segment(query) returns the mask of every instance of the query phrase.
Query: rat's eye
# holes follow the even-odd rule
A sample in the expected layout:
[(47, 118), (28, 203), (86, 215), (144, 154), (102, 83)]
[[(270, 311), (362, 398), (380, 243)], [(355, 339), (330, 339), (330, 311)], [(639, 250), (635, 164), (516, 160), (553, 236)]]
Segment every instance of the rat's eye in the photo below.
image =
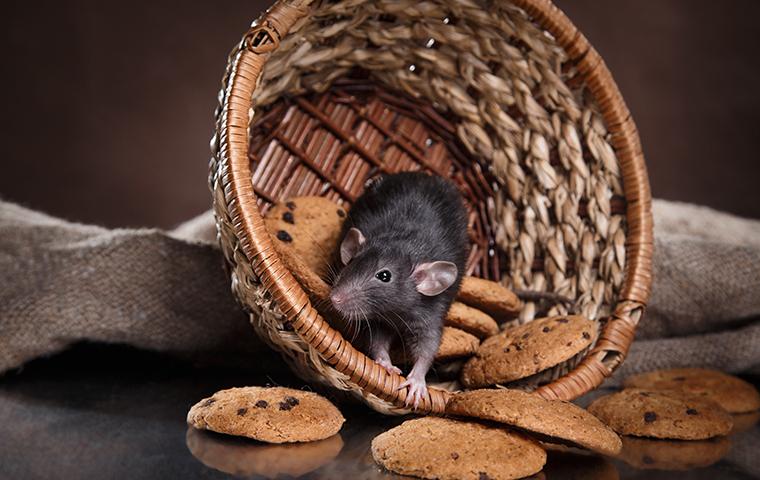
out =
[(375, 274), (376, 278), (385, 283), (387, 283), (391, 281), (391, 272), (387, 270), (382, 270), (380, 271)]

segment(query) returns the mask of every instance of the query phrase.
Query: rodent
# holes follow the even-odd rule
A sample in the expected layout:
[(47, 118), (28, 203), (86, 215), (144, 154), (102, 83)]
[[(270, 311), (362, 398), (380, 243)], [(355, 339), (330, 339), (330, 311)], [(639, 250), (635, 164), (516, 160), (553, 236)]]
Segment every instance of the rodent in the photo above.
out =
[(390, 372), (401, 373), (391, 362), (389, 351), (393, 342), (397, 339), (414, 365), (399, 389), (408, 387), (406, 403), (417, 407), (426, 389), (425, 377), (439, 347), (445, 315), (458, 291), (465, 266), (468, 248), (467, 214), (462, 197), (454, 184), (443, 178), (418, 172), (407, 172), (381, 176), (368, 186), (349, 211), (341, 233), (340, 260), (343, 265), (333, 283), (330, 298), (333, 308), (350, 324), (355, 326), (356, 338), (375, 361)]

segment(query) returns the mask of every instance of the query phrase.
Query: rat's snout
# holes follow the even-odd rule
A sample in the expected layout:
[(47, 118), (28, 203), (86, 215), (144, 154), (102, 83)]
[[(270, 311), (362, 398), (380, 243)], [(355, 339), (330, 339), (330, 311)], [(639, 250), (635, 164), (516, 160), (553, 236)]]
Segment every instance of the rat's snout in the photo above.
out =
[(353, 316), (356, 303), (355, 294), (351, 289), (339, 288), (332, 291), (330, 295), (330, 300), (335, 310), (344, 315), (345, 316)]
[(339, 309), (344, 306), (348, 302), (348, 297), (345, 292), (337, 291), (333, 291), (330, 295), (330, 299), (332, 303), (335, 307)]

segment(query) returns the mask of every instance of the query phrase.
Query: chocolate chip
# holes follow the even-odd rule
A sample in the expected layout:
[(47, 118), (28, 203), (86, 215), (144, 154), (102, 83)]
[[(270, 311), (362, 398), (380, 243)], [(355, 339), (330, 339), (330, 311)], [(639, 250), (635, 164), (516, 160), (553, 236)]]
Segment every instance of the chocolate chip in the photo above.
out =
[(209, 398), (204, 402), (203, 406), (208, 406), (214, 403), (215, 403), (216, 400), (213, 398)]
[(260, 400), (256, 402), (255, 405), (258, 408), (267, 408), (268, 406), (268, 402), (264, 400)]
[(246, 408), (239, 408), (237, 411), (237, 415), (240, 416), (244, 416), (247, 412), (248, 409)]
[(510, 347), (505, 347), (503, 351), (506, 353), (509, 353), (510, 351)]
[(570, 321), (566, 318), (559, 318), (561, 319), (557, 319), (557, 323), (562, 323), (564, 324), (569, 322)]
[(342, 218), (346, 216), (346, 214), (344, 210), (342, 209), (338, 209), (337, 212), (338, 216)]
[(544, 328), (543, 326), (542, 332), (546, 333), (550, 331), (551, 329), (550, 327), (546, 326)]
[(583, 338), (587, 340), (591, 338), (591, 335), (587, 332), (584, 331), (582, 334)]
[(453, 460), (457, 460), (459, 458), (459, 454), (455, 452), (453, 452), (451, 453), (451, 457)]
[(521, 351), (522, 350), (522, 346), (519, 344), (514, 344), (515, 348), (517, 351)]
[(298, 399), (294, 397), (290, 396), (288, 396), (284, 398), (284, 401), (288, 403), (289, 405), (294, 406), (298, 405), (300, 403)]
[(292, 201), (288, 201), (286, 204), (286, 207), (291, 210), (293, 210), (296, 208), (296, 204)]
[(674, 377), (673, 380), (676, 381), (685, 381), (686, 379), (686, 378), (681, 376), (679, 377)]
[(649, 411), (644, 413), (644, 420), (646, 423), (650, 423), (654, 422), (657, 418), (657, 414), (654, 412)]
[(651, 396), (651, 393), (647, 392), (640, 392), (640, 396), (649, 397)]
[(650, 465), (655, 463), (654, 459), (646, 455), (644, 455), (642, 459), (642, 461), (644, 464), (648, 464)]
[(285, 211), (282, 216), (282, 220), (288, 223), (293, 224), (294, 224), (294, 216), (292, 212), (288, 211)]
[(698, 413), (698, 411), (696, 409), (690, 408), (686, 410), (686, 414), (689, 415), (697, 415)]
[(277, 232), (277, 238), (282, 241), (287, 242), (292, 242), (292, 238), (290, 234), (283, 230), (281, 230)]
[(284, 401), (279, 403), (279, 409), (283, 411), (287, 411), (292, 409), (294, 407), (288, 403)]
[(572, 342), (568, 342), (567, 344), (566, 342), (566, 347), (570, 347), (572, 344)]
[(526, 333), (522, 335), (522, 339), (527, 339), (530, 335), (530, 333)]
[(484, 472), (479, 472), (479, 480), (491, 480), (491, 478)]

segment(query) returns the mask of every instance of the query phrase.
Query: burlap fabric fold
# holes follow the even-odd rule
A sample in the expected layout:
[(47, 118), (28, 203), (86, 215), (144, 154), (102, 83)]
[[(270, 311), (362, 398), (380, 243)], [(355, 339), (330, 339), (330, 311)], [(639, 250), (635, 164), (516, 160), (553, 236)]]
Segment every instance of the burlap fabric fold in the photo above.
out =
[[(241, 310), (232, 297), (219, 250), (215, 246), (215, 232), (209, 211), (169, 232), (152, 229), (113, 230), (67, 222), (5, 202), (0, 202), (0, 373), (40, 356), (53, 354), (78, 341), (121, 343), (183, 356), (213, 358), (243, 364), (270, 353), (259, 343)], [(649, 308), (625, 363), (611, 382), (626, 374), (655, 368), (694, 365), (714, 367), (731, 372), (760, 373), (760, 221), (742, 219), (703, 207), (655, 200), (656, 243), (653, 293)]]

